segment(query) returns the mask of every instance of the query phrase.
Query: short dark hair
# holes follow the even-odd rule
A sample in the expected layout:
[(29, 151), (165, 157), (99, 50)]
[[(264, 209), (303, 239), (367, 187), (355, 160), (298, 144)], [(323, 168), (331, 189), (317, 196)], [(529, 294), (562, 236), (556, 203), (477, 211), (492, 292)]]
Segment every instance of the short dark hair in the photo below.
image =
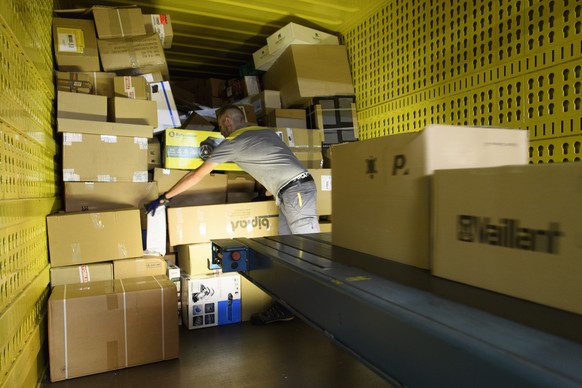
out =
[(240, 122), (244, 122), (245, 120), (245, 116), (241, 109), (238, 106), (230, 104), (224, 106), (217, 111), (216, 114), (217, 119), (223, 115), (227, 115), (232, 118), (240, 120)]

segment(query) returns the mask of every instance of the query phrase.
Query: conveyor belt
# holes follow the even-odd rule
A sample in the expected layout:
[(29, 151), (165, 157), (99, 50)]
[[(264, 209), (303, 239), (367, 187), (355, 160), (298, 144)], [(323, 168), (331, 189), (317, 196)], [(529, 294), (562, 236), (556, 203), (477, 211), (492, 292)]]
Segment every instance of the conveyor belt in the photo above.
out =
[(248, 247), (250, 268), (242, 274), (288, 307), (303, 319), (322, 330), (389, 381), (412, 387), (458, 386), (489, 387), (495, 386), (528, 387), (582, 386), (582, 317), (491, 292), (433, 277), (426, 271), (333, 246), (328, 234), (316, 234), (233, 240)]

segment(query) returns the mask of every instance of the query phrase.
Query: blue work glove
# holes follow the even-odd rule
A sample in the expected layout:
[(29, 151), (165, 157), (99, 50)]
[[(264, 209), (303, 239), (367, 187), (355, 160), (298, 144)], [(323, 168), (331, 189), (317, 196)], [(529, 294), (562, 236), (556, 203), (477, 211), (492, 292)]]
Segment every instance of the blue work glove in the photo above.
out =
[(160, 206), (167, 206), (168, 203), (169, 205), (170, 200), (163, 194), (155, 200), (146, 205), (146, 214), (150, 214), (150, 211), (152, 216), (154, 216), (157, 208)]

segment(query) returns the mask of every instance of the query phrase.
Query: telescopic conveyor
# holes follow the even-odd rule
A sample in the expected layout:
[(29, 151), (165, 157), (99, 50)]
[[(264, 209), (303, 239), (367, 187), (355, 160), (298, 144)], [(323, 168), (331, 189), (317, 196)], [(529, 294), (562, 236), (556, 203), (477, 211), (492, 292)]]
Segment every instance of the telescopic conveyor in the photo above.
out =
[(406, 386), (462, 386), (483, 387), (501, 386), (520, 387), (562, 387), (582, 385), (582, 316), (558, 310), (432, 276), (428, 271), (334, 246), (329, 233), (319, 234), (213, 240), (211, 267), (221, 267), (224, 272), (237, 271), (282, 303), (307, 322), (320, 329), (389, 381)]

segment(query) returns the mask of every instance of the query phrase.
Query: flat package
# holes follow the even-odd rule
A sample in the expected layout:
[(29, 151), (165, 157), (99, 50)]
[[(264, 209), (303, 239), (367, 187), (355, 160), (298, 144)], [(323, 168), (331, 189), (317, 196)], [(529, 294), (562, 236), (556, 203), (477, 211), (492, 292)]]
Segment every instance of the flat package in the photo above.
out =
[(113, 271), (115, 279), (123, 279), (147, 276), (165, 275), (167, 271), (167, 264), (162, 257), (151, 257), (143, 256), (145, 257), (122, 259), (113, 261)]
[(444, 169), (528, 164), (528, 132), (524, 130), (487, 127), (472, 127), (441, 125), (430, 125), (420, 132), (399, 134), (333, 146), (333, 182), (332, 201), (333, 229), (332, 238), (334, 245), (426, 269), (430, 268), (430, 178), (435, 170)]
[(152, 101), (155, 101), (157, 110), (158, 124), (154, 130), (154, 133), (158, 133), (168, 128), (177, 128), (181, 127), (181, 123), (179, 113), (173, 96), (171, 87), (168, 81), (149, 83), (149, 95)]
[(53, 382), (172, 359), (179, 358), (179, 329), (177, 317), (177, 294), (175, 285), (164, 275), (129, 279), (102, 281), (71, 285), (60, 285), (53, 288), (48, 303), (48, 338), (50, 365), (50, 378)]
[(137, 257), (143, 256), (140, 217), (139, 209), (127, 209), (95, 212), (57, 213), (47, 216), (47, 225), (50, 261), (52, 267), (57, 267), (110, 261), (117, 259)]
[(94, 211), (120, 209), (127, 208), (143, 208), (145, 204), (154, 200), (159, 196), (156, 182), (64, 182), (65, 211), (69, 212), (84, 211)]
[(145, 35), (146, 32), (141, 9), (137, 7), (113, 7), (97, 6), (92, 8), (93, 18), (94, 18), (98, 39), (124, 38)]
[(79, 93), (92, 94), (110, 97), (114, 97), (114, 91), (113, 80), (116, 74), (109, 72), (68, 72), (56, 71), (55, 74), (57, 91), (61, 91)]
[(582, 222), (580, 216), (582, 212), (582, 166), (578, 163), (556, 163), (474, 169), (444, 170), (435, 171), (433, 184), (434, 193), (433, 208), (434, 254), (432, 260), (432, 271), (434, 275), (575, 313), (582, 314), (582, 299), (576, 296), (582, 295), (582, 260)]
[(94, 263), (92, 264), (85, 264), (61, 267), (54, 267), (50, 269), (50, 275), (51, 287), (57, 286), (57, 285), (83, 283), (106, 280), (113, 280), (113, 267), (112, 263)]

